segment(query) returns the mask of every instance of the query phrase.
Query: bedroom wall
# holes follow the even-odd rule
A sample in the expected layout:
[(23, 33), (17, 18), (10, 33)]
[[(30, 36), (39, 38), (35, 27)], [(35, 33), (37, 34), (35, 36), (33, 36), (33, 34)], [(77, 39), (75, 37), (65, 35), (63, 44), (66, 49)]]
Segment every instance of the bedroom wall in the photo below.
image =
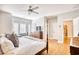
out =
[(58, 42), (63, 43), (63, 18), (62, 20), (60, 16), (57, 16), (57, 38)]
[(43, 39), (46, 39), (45, 36), (44, 28), (45, 30), (44, 23), (44, 17), (41, 17), (32, 21), (32, 28), (31, 28), (33, 33), (34, 32), (36, 31), (36, 26), (41, 26), (43, 33)]
[(32, 20), (19, 17), (15, 16), (12, 16), (12, 21), (20, 23), (24, 23), (29, 24), (33, 21)]
[(73, 19), (73, 37), (77, 37), (79, 32), (79, 16)]
[(73, 20), (75, 18), (78, 16), (79, 16), (79, 10), (75, 10), (75, 11), (68, 12), (61, 14), (57, 15), (58, 17), (58, 35), (57, 33), (58, 37), (58, 42), (62, 42), (63, 44), (64, 38), (64, 32), (63, 34), (64, 30), (63, 32), (63, 26), (64, 20), (69, 19)]
[(48, 31), (49, 33), (48, 32), (49, 39), (57, 39), (57, 17), (53, 16), (48, 16), (51, 18), (48, 18)]
[(36, 30), (36, 26), (41, 26), (42, 27), (42, 31), (44, 31), (44, 17), (41, 17), (32, 21), (32, 32), (35, 32)]
[(0, 10), (0, 34), (3, 33), (11, 33), (12, 31), (12, 22), (11, 17), (12, 17), (10, 13), (6, 12)]

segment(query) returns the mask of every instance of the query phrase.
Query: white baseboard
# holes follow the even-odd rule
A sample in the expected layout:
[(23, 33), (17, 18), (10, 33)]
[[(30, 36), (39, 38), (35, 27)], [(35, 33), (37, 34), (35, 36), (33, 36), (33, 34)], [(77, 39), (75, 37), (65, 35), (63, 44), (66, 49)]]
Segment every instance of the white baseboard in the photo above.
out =
[(63, 41), (59, 40), (58, 39), (58, 43), (63, 43)]

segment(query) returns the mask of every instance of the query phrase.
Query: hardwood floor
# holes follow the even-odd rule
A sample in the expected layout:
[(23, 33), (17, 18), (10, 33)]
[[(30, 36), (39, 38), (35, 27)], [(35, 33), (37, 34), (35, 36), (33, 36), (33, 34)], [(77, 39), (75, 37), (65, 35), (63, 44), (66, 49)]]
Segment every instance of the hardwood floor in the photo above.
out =
[(49, 47), (48, 54), (46, 54), (46, 52), (42, 54), (47, 55), (70, 55), (70, 49), (69, 44), (70, 40), (66, 38), (65, 37), (64, 43), (59, 43), (55, 40), (51, 39), (49, 39), (49, 45), (48, 43)]

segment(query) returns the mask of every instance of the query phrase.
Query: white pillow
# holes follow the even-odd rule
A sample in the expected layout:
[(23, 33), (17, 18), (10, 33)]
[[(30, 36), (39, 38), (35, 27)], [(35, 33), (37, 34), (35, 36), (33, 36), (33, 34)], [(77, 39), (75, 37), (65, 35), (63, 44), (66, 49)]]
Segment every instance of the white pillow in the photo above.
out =
[(10, 40), (3, 36), (3, 37), (0, 38), (0, 42), (2, 50), (4, 54), (8, 52), (9, 51), (13, 50), (15, 48), (13, 44)]

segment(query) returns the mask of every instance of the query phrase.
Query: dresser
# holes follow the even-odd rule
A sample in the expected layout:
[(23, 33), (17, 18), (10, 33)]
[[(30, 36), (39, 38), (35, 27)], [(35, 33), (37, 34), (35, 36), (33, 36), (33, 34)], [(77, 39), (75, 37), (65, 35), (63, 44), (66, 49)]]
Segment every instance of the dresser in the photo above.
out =
[(41, 31), (35, 31), (37, 32), (33, 32), (29, 35), (36, 38), (43, 39), (43, 32)]

